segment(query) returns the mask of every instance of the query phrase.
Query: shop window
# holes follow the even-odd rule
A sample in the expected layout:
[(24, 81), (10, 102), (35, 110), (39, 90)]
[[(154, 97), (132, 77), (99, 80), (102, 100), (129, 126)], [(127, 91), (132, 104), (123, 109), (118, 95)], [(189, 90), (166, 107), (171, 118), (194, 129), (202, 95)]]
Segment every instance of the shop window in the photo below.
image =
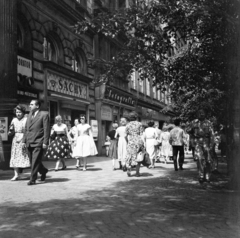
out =
[(49, 104), (50, 108), (49, 106), (50, 114), (50, 124), (52, 127), (55, 123), (55, 118), (58, 114), (58, 102), (54, 101), (50, 101), (50, 106)]
[(83, 50), (77, 50), (72, 60), (72, 69), (76, 72), (83, 74), (86, 74), (87, 72), (87, 67), (86, 58), (83, 52), (81, 51)]

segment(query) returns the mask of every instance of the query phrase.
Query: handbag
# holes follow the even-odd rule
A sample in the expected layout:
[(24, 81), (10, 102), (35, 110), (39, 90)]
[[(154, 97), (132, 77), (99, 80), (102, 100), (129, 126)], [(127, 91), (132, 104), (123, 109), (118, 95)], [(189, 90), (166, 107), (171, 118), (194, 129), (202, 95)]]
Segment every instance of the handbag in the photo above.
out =
[(142, 162), (144, 158), (145, 154), (145, 152), (143, 151), (141, 151), (137, 153), (136, 163), (137, 162)]
[(148, 153), (146, 152), (144, 156), (144, 158), (142, 162), (142, 165), (148, 167), (152, 164), (151, 163), (150, 158)]
[(53, 141), (56, 137), (57, 135), (55, 131), (50, 135), (50, 140)]

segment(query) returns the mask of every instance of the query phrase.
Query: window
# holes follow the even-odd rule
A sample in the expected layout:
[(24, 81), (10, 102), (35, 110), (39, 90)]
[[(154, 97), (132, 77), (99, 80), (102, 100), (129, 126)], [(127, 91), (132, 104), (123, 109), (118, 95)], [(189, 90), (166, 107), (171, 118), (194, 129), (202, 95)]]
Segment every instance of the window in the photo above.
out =
[(142, 81), (139, 77), (139, 92), (143, 93), (143, 79)]
[(63, 53), (62, 46), (58, 37), (55, 33), (50, 33), (45, 39), (44, 37), (43, 48), (43, 55), (45, 60), (51, 61), (58, 64), (63, 64)]
[(86, 59), (85, 55), (82, 50), (78, 49), (77, 49), (75, 54), (73, 58), (72, 59), (72, 69), (76, 72), (83, 74), (86, 74), (87, 72), (87, 66)]
[(150, 96), (150, 79), (146, 79), (146, 92), (147, 96)]
[(156, 99), (157, 97), (157, 90), (155, 85), (153, 88), (153, 98)]
[(20, 28), (22, 28), (21, 25), (18, 24), (17, 27), (17, 44), (18, 48), (23, 48), (24, 39), (23, 38), (23, 30)]
[(131, 87), (132, 89), (136, 89), (136, 75), (135, 70), (131, 75)]

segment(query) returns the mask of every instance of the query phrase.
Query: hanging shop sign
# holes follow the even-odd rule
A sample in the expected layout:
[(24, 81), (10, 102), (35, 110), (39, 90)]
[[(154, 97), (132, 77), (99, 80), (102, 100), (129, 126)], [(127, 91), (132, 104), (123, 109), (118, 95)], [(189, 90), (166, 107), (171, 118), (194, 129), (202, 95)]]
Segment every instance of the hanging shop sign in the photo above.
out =
[(28, 77), (32, 77), (32, 61), (23, 57), (19, 56), (17, 56), (17, 70), (18, 74), (20, 74)]
[(131, 106), (135, 106), (136, 102), (137, 101), (130, 96), (119, 91), (118, 90), (108, 86), (106, 88), (105, 95), (105, 99), (109, 99), (109, 100), (117, 102), (123, 104)]
[(87, 99), (87, 86), (78, 82), (66, 78), (55, 74), (50, 72), (47, 72), (47, 89), (52, 91), (68, 95), (73, 96), (78, 98)]
[(111, 107), (104, 105), (101, 107), (101, 118), (102, 120), (111, 121), (113, 120), (112, 113), (113, 115)]

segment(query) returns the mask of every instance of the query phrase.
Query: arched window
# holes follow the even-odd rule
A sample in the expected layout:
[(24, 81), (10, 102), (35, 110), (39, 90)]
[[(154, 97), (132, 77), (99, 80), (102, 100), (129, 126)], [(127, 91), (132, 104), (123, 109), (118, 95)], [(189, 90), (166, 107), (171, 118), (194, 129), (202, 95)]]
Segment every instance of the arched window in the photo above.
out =
[(18, 48), (23, 48), (24, 40), (23, 30), (21, 25), (18, 23), (17, 26), (17, 44)]
[(75, 53), (72, 60), (72, 69), (76, 72), (86, 75), (87, 73), (87, 64), (85, 55), (83, 51), (81, 50), (83, 49), (77, 49), (75, 52)]
[(53, 63), (59, 64), (63, 64), (63, 48), (59, 38), (55, 33), (49, 33), (44, 39), (43, 45), (44, 51), (43, 50), (44, 58), (45, 60), (55, 62)]

